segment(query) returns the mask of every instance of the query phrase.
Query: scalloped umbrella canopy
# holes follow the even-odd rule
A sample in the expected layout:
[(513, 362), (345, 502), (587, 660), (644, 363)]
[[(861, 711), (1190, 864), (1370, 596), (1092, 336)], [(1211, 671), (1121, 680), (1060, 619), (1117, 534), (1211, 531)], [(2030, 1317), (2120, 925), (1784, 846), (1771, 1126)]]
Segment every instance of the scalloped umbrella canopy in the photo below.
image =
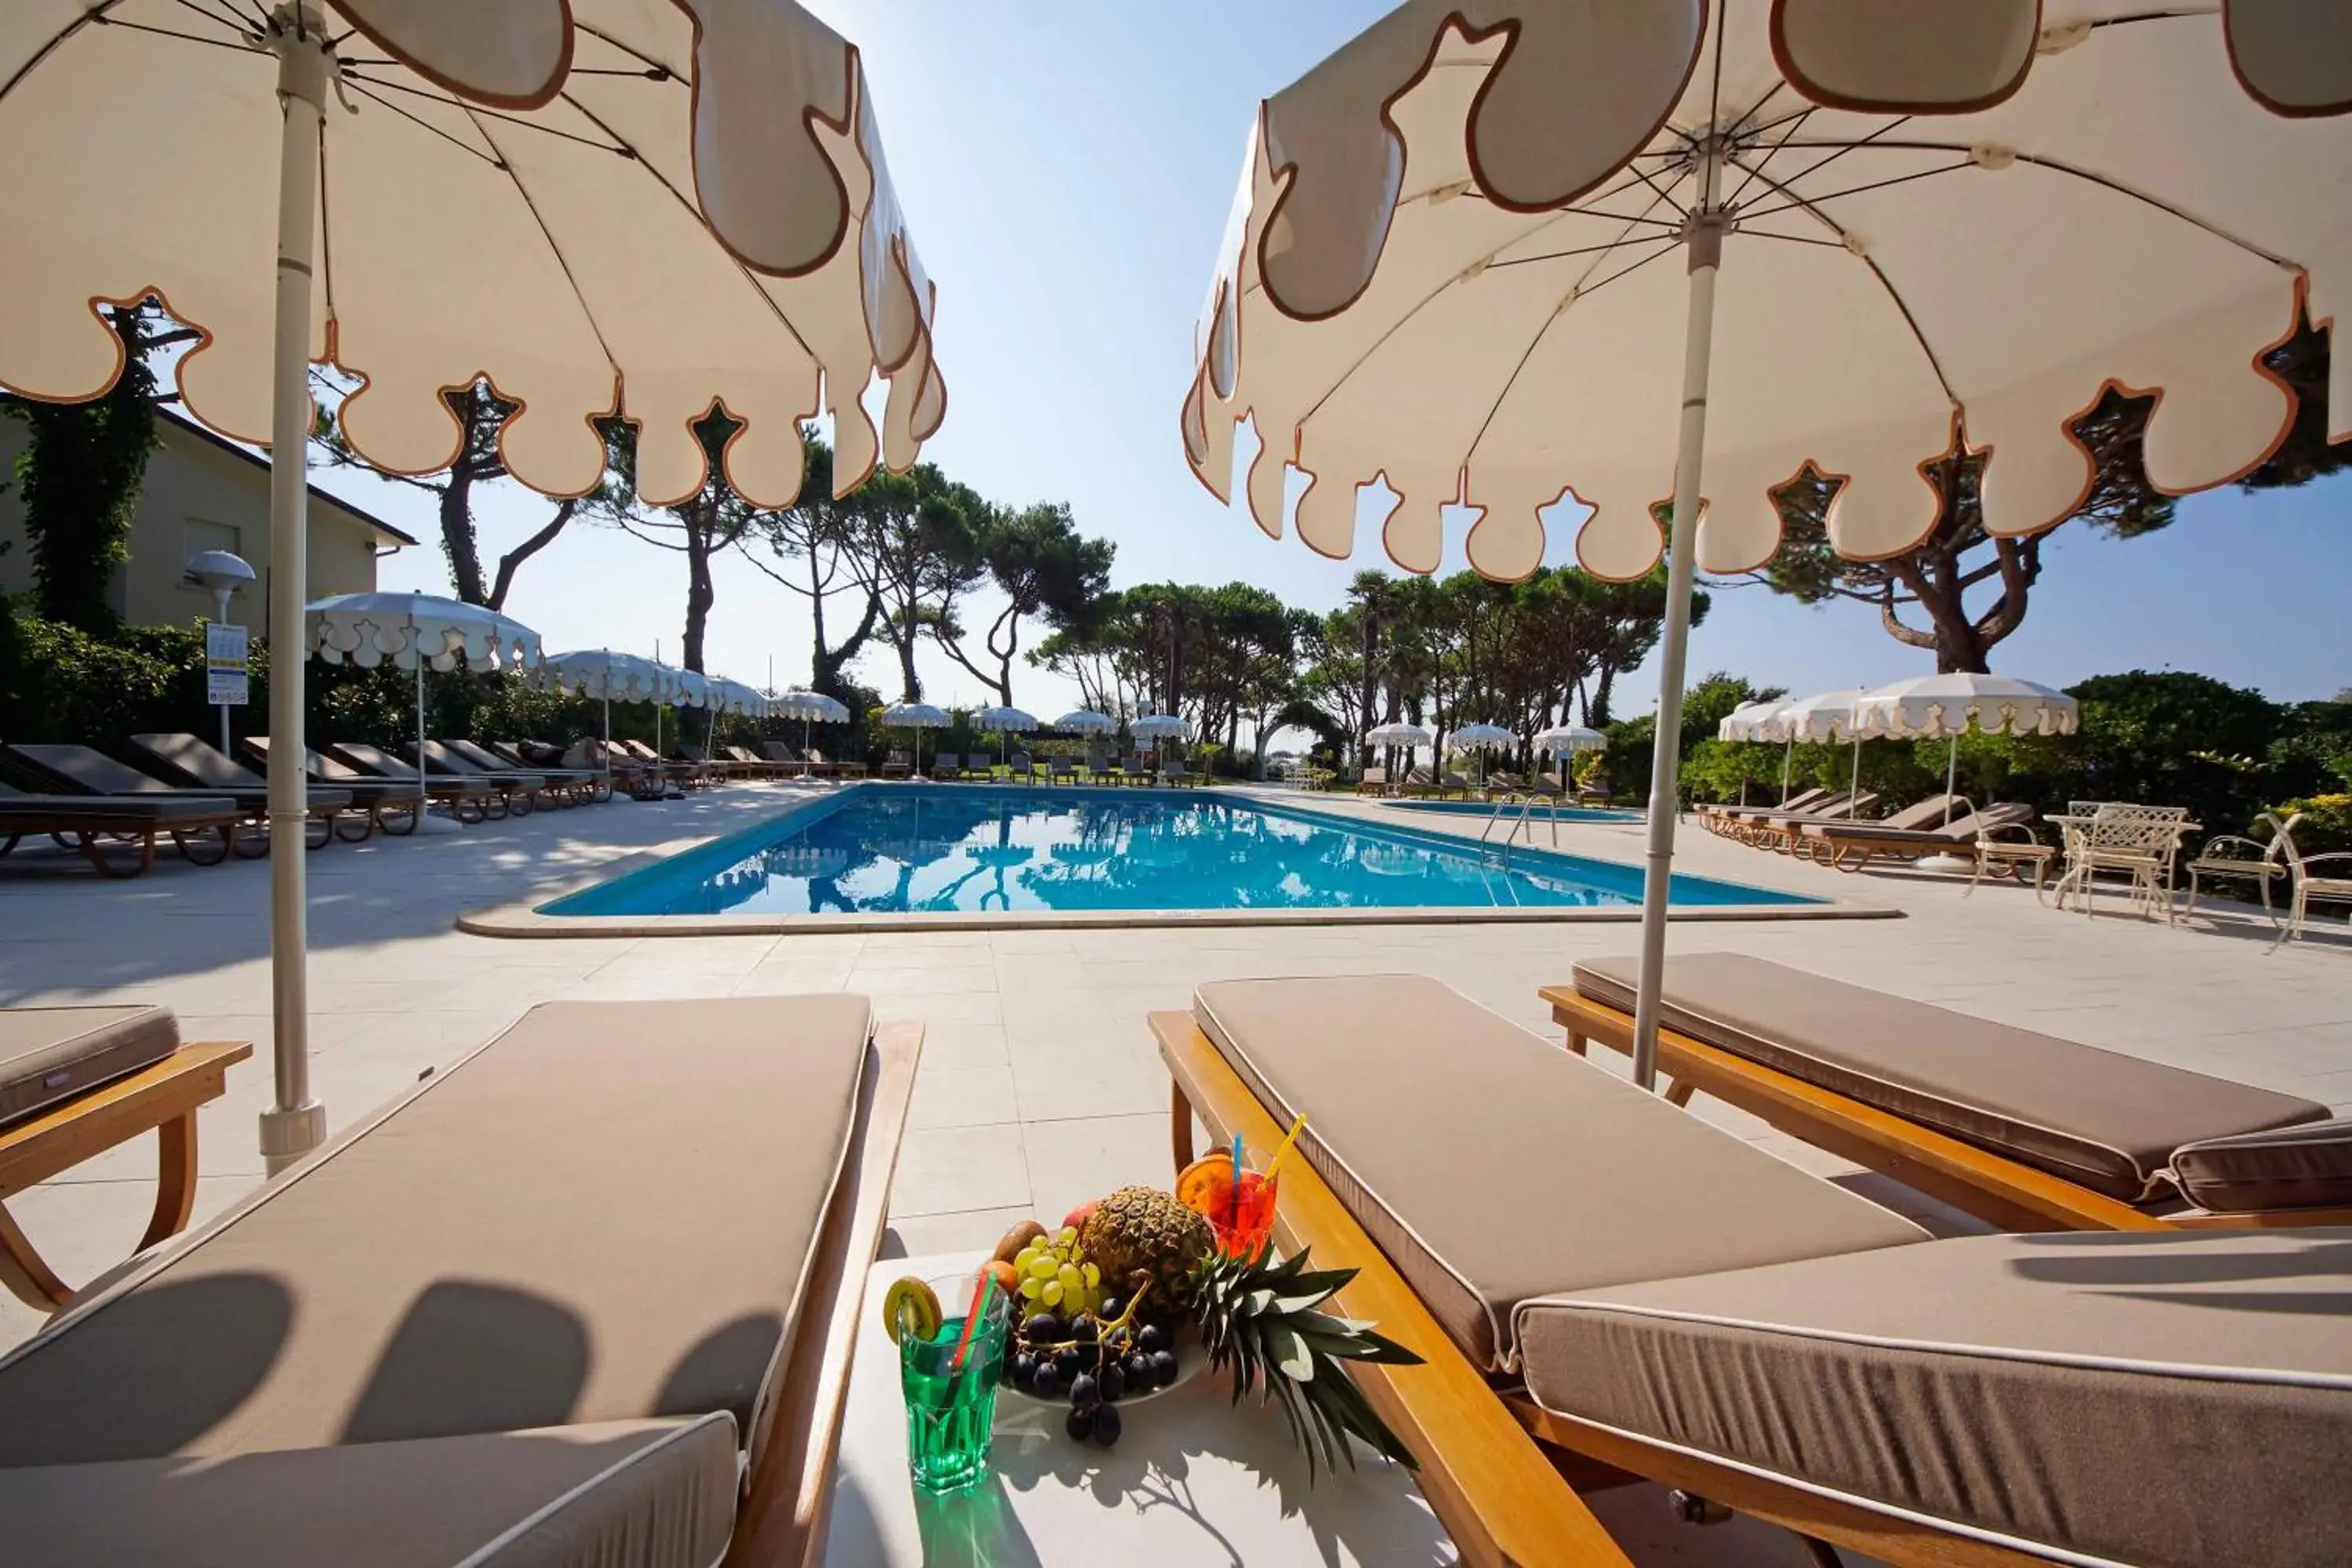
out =
[(1513, 743), (1517, 738), (1515, 733), (1503, 726), (1481, 723), (1463, 727), (1454, 731), (1452, 739), (1457, 742), (1472, 746), (1484, 746)]
[[(625, 416), (637, 427), (637, 488), (649, 503), (682, 500), (703, 484), (707, 458), (691, 424), (718, 408), (740, 424), (719, 459), (735, 490), (767, 507), (790, 503), (803, 479), (799, 421), (824, 409), (835, 416), (835, 483), (853, 489), (879, 459), (905, 468), (944, 416), (946, 393), (930, 352), (934, 295), (899, 216), (856, 48), (789, 0), (17, 0), (0, 9), (0, 145), (15, 149), (0, 201), (0, 385), (36, 399), (83, 401), (115, 384), (121, 349), (96, 307), (156, 296), (203, 336), (174, 365), (183, 405), (208, 426), (245, 441), (301, 453), (311, 427), (307, 362), (331, 362), (361, 384), (341, 407), (342, 436), (376, 468), (415, 474), (447, 467), (462, 440), (444, 392), (486, 379), (519, 410), (500, 432), (500, 458), (516, 479), (551, 494), (584, 494), (603, 477), (602, 415)], [(261, 1150), (274, 1173), (319, 1144), (327, 1121), (308, 1085), (302, 663), (283, 660), (271, 689), (271, 933), (276, 1103), (261, 1116)], [(272, 470), (270, 623), (299, 625), (308, 569), (304, 474), (292, 460)], [(878, 430), (859, 402), (876, 371), (891, 382)]]
[(1986, 734), (2074, 734), (2079, 720), (2079, 701), (2063, 692), (2038, 683), (1998, 676), (1960, 673), (1918, 678), (1858, 694), (1854, 710), (1863, 733), (1893, 737), (1953, 738), (1972, 729)]
[(1154, 713), (1143, 715), (1130, 721), (1129, 731), (1137, 737), (1156, 739), (1170, 736), (1182, 736), (1188, 732), (1189, 723), (1180, 715)]
[(654, 700), (660, 685), (659, 667), (643, 657), (604, 649), (586, 649), (547, 656), (540, 670), (544, 683), (557, 691), (609, 701), (635, 702)]
[(803, 690), (793, 690), (772, 700), (772, 711), (778, 717), (832, 722), (845, 721), (850, 716), (849, 709), (836, 700), (824, 694)]
[(1431, 731), (1422, 726), (1402, 722), (1376, 726), (1365, 732), (1368, 743), (1387, 746), (1424, 747), (1433, 745), (1434, 738)]
[(1574, 754), (1606, 750), (1608, 743), (1607, 737), (1600, 731), (1578, 725), (1562, 725), (1550, 728), (1538, 733), (1533, 741), (1537, 750), (1554, 755)]
[[(801, 488), (800, 420), (824, 410), (837, 419), (835, 481), (846, 493), (884, 457), (902, 468), (938, 425), (946, 397), (929, 353), (933, 293), (899, 216), (856, 48), (790, 0), (481, 0), (466, 6), (401, 0), (308, 0), (303, 37), (277, 0), (18, 0), (0, 11), (0, 143), (44, 153), (15, 160), (0, 195), (0, 383), (31, 396), (79, 401), (112, 384), (120, 351), (90, 305), (155, 292), (208, 339), (179, 363), (184, 406), (213, 429), (262, 446), (272, 442), (273, 248), (278, 220), (281, 51), (324, 83), (305, 350), (365, 382), (343, 410), (346, 438), (374, 467), (408, 473), (446, 467), (460, 436), (440, 393), (484, 375), (523, 409), (502, 431), (501, 457), (519, 480), (551, 494), (580, 494), (598, 483), (605, 454), (592, 419), (619, 410), (639, 423), (638, 485), (648, 502), (679, 499), (701, 484), (704, 450), (688, 427), (717, 402), (746, 426), (722, 458), (735, 489), (766, 506), (788, 504)], [(876, 371), (892, 378), (879, 430), (856, 402)], [(265, 11), (286, 18), (283, 35), (261, 27)]]
[(1076, 710), (1057, 717), (1050, 727), (1055, 730), (1090, 735), (1108, 734), (1117, 731), (1118, 721), (1111, 716), (1096, 710)]
[(978, 710), (971, 715), (971, 723), (977, 728), (1011, 733), (1028, 732), (1041, 728), (1038, 720), (1027, 711), (1009, 706), (992, 706)]
[(1743, 705), (1734, 710), (1718, 724), (1717, 739), (1728, 742), (1748, 742), (1778, 740), (1778, 736), (1767, 732), (1771, 720), (1782, 705), (1779, 700), (1769, 700)]
[(320, 661), (373, 668), (387, 662), (404, 669), (416, 669), (421, 659), (436, 670), (528, 671), (539, 666), (543, 657), (540, 635), (516, 619), (481, 605), (415, 593), (372, 592), (330, 596), (304, 606), (305, 640)]
[[(1283, 532), (1291, 467), (1305, 476), (1295, 526), (1323, 554), (1351, 552), (1360, 489), (1380, 479), (1393, 496), (1381, 542), (1408, 570), (1437, 569), (1447, 503), (1476, 509), (1465, 546), (1476, 571), (1515, 581), (1542, 562), (1549, 523), (1572, 529), (1576, 558), (1599, 576), (1637, 577), (1661, 557), (1660, 500), (1673, 526), (1633, 1060), (1637, 1082), (1654, 1083), (1691, 574), (1756, 566), (1780, 543), (1772, 491), (1809, 468), (1839, 480), (1826, 517), (1832, 548), (1855, 559), (1900, 553), (1933, 529), (1940, 499), (1919, 467), (1960, 447), (1983, 455), (1982, 515), (1996, 534), (2026, 534), (2063, 520), (2087, 493), (2095, 468), (2070, 427), (2111, 385), (2159, 395), (2143, 442), (2148, 477), (2175, 492), (2227, 482), (2256, 467), (2287, 434), (2295, 400), (2262, 362), (2298, 324), (2352, 318), (2352, 7), (2335, 0), (2231, 0), (2177, 10), (2132, 0), (1409, 0), (1260, 107), (1195, 341), (1195, 370), (1179, 417), (1187, 460), (1213, 493), (1228, 494), (1236, 422), (1250, 417), (1263, 445), (1244, 487), (1261, 529)], [(2352, 437), (2352, 353), (2330, 364), (2331, 435)]]
[(1863, 732), (1857, 707), (1866, 693), (1862, 688), (1827, 691), (1780, 704), (1770, 717), (1771, 737), (1809, 743), (1843, 743), (1856, 740)]

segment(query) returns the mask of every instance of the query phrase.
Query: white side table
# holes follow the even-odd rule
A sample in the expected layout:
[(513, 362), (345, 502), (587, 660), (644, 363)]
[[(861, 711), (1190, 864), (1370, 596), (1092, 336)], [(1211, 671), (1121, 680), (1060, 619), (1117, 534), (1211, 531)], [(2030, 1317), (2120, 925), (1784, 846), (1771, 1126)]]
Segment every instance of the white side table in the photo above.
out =
[(1315, 1564), (1328, 1568), (1432, 1568), (1458, 1560), (1452, 1544), (1407, 1470), (1358, 1447), (1356, 1470), (1318, 1471), (1313, 1484), (1279, 1410), (1249, 1401), (1234, 1407), (1227, 1378), (1204, 1373), (1149, 1403), (1122, 1405), (1123, 1436), (1112, 1449), (1074, 1443), (1062, 1430), (1065, 1411), (1000, 1390), (990, 1479), (947, 1500), (917, 1496), (908, 1475), (897, 1351), (880, 1321), (878, 1303), (890, 1282), (905, 1274), (927, 1279), (978, 1268), (984, 1253), (883, 1260), (869, 1273), (831, 1495), (824, 1563), (832, 1568), (1151, 1568), (1165, 1564)]

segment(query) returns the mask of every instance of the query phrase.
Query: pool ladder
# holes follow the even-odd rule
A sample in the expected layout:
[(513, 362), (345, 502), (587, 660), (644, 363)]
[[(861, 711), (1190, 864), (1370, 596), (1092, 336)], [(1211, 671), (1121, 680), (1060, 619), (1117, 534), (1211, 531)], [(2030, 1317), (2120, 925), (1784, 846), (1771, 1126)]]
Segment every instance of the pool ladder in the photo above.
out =
[(1507, 847), (1516, 839), (1523, 828), (1528, 843), (1532, 847), (1534, 814), (1539, 807), (1549, 822), (1552, 847), (1558, 847), (1559, 807), (1557, 798), (1513, 790), (1499, 797), (1481, 834), (1481, 842), (1487, 842), (1496, 826), (1508, 824), (1503, 845)]

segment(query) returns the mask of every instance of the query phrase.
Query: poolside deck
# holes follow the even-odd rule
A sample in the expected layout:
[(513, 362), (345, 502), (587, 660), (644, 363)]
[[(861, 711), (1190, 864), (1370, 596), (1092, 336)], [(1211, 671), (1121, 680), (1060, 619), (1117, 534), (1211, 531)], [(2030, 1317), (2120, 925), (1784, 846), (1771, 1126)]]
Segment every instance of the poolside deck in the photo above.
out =
[[(545, 999), (855, 990), (872, 995), (881, 1016), (929, 1024), (923, 1068), (892, 1200), (894, 1247), (917, 1254), (989, 1245), (1015, 1217), (1057, 1213), (1125, 1181), (1165, 1181), (1167, 1080), (1143, 1019), (1150, 1010), (1187, 1005), (1193, 984), (1215, 977), (1414, 970), (1433, 974), (1549, 1036), (1538, 985), (1564, 979), (1577, 956), (1631, 949), (1633, 926), (1556, 923), (1106, 929), (502, 941), (457, 931), (457, 911), (521, 897), (634, 853), (737, 828), (781, 805), (790, 787), (726, 787), (683, 801), (534, 815), (446, 835), (337, 847), (311, 858), (312, 1082), (336, 1130)], [(2352, 940), (2331, 920), (2301, 946), (2268, 952), (2271, 929), (2249, 918), (2168, 930), (2126, 915), (2116, 898), (2095, 921), (2040, 907), (2027, 889), (1990, 885), (1965, 900), (1958, 881), (1899, 873), (1851, 878), (1727, 843), (1692, 828), (1680, 837), (1678, 864), (1696, 873), (1900, 907), (1905, 919), (1678, 923), (1676, 946), (1740, 950), (1971, 1013), (2352, 1108)], [(189, 1038), (251, 1038), (257, 1049), (203, 1117), (198, 1224), (262, 1180), (255, 1117), (270, 1098), (267, 862), (191, 868), (168, 858), (147, 879), (118, 885), (79, 872), (0, 875), (0, 1005), (139, 999), (173, 1006)], [(120, 1259), (136, 1239), (151, 1205), (153, 1153), (144, 1139), (12, 1201), (11, 1209), (62, 1274), (78, 1281)], [(1726, 1534), (1670, 1525), (1654, 1500), (1610, 1501), (1643, 1562), (1778, 1561), (1714, 1556)], [(1632, 863), (1642, 850), (1639, 825), (1562, 824), (1562, 849)], [(1698, 1110), (1826, 1174), (1852, 1170), (1704, 1100)], [(1479, 825), (1339, 799), (1332, 808), (1474, 833)], [(1857, 1187), (1942, 1225), (1954, 1218), (1872, 1176), (1854, 1175)], [(0, 1345), (37, 1327), (33, 1312), (0, 1297)]]

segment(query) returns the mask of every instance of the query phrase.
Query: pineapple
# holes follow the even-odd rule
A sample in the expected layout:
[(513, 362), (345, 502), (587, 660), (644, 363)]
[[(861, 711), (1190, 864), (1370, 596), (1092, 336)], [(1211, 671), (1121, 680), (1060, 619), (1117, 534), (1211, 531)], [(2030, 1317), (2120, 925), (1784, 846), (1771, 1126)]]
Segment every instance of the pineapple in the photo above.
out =
[(1213, 1367), (1234, 1371), (1234, 1402), (1254, 1388), (1283, 1408), (1296, 1440), (1307, 1452), (1312, 1479), (1318, 1442), (1328, 1465), (1335, 1470), (1341, 1458), (1354, 1467), (1350, 1436), (1411, 1469), (1419, 1468), (1412, 1456), (1356, 1387), (1342, 1363), (1351, 1361), (1391, 1366), (1422, 1365), (1422, 1357), (1376, 1332), (1369, 1322), (1335, 1317), (1315, 1310), (1355, 1278), (1355, 1269), (1309, 1271), (1305, 1249), (1277, 1264), (1268, 1247), (1251, 1257), (1212, 1256), (1196, 1271), (1191, 1313)]
[(1183, 1316), (1192, 1301), (1194, 1272), (1214, 1247), (1213, 1233), (1206, 1220), (1165, 1192), (1141, 1185), (1118, 1189), (1101, 1201), (1086, 1219), (1078, 1242), (1084, 1257), (1098, 1267), (1105, 1283), (1129, 1296), (1147, 1284), (1141, 1315), (1165, 1322)]

